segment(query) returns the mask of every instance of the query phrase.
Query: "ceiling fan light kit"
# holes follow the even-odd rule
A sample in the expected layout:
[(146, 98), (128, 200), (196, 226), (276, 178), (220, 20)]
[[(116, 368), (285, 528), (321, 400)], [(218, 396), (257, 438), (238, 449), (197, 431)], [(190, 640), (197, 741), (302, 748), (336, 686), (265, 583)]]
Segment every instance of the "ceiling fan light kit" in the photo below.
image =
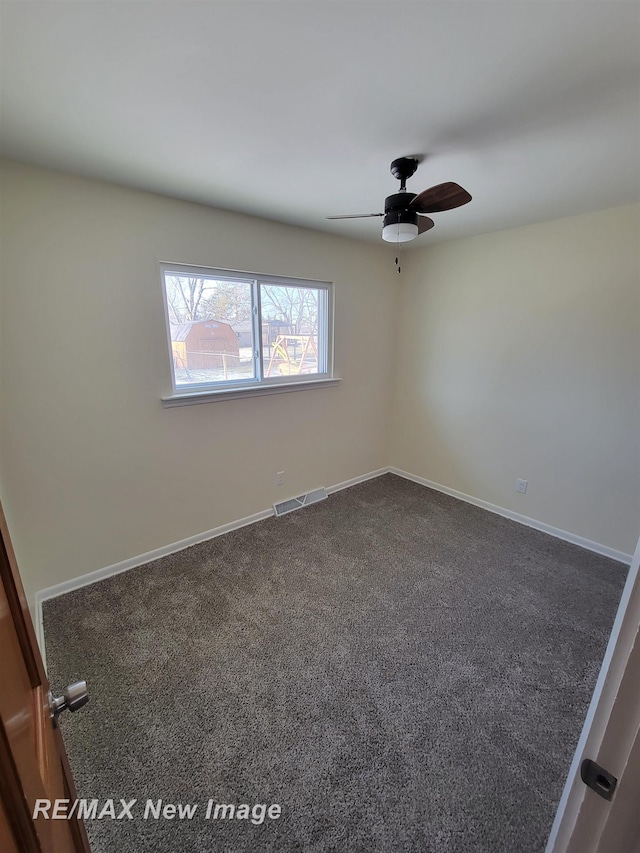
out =
[(450, 210), (468, 203), (473, 197), (457, 183), (449, 182), (434, 186), (418, 194), (408, 192), (406, 188), (406, 180), (414, 174), (419, 164), (418, 158), (402, 157), (392, 161), (390, 168), (391, 174), (401, 182), (400, 191), (385, 198), (384, 213), (330, 216), (326, 219), (343, 219), (373, 217), (383, 217), (382, 237), (386, 242), (399, 243), (408, 242), (433, 227), (435, 223), (426, 214)]
[(382, 236), (383, 240), (394, 243), (411, 241), (417, 237), (419, 232), (417, 221), (417, 215), (406, 211), (402, 211), (398, 213), (392, 212), (385, 215), (383, 221)]

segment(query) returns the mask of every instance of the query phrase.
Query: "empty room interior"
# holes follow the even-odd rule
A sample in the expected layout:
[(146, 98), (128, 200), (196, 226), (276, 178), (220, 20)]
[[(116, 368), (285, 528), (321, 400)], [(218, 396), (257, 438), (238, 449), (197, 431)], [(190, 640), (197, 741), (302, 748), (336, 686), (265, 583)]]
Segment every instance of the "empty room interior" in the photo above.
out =
[[(60, 2), (1, 3), (0, 495), (3, 513), (3, 691), (10, 698), (22, 673), (25, 707), (1, 700), (3, 850), (162, 853), (266, 851), (448, 853), (635, 853), (640, 824), (627, 803), (640, 778), (640, 711), (622, 674), (640, 627), (637, 574), (640, 507), (640, 6), (634, 2), (244, 2)], [(55, 764), (66, 781), (56, 787), (46, 767)]]

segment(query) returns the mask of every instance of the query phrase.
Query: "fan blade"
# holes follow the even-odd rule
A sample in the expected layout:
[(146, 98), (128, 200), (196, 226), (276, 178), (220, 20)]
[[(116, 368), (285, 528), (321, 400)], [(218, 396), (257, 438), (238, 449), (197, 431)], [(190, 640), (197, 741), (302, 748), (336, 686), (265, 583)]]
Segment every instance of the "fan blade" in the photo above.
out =
[(433, 220), (426, 216), (419, 215), (417, 223), (418, 227), (418, 235), (423, 233), (433, 228), (435, 224)]
[(419, 194), (412, 200), (410, 207), (414, 210), (423, 213), (430, 213), (446, 211), (464, 205), (472, 200), (472, 196), (460, 186), (453, 182), (447, 182), (432, 187)]
[(327, 219), (333, 220), (342, 219), (363, 218), (374, 217), (380, 217), (385, 215), (382, 213), (371, 213), (373, 214), (350, 215), (337, 215), (324, 217)]

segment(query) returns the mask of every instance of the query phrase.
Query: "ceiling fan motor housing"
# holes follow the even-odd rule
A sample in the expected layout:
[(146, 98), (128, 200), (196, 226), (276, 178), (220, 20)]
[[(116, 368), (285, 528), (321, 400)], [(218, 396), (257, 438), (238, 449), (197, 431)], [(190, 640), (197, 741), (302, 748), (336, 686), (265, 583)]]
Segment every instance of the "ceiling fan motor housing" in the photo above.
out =
[(385, 214), (393, 211), (402, 210), (406, 210), (416, 196), (416, 194), (411, 192), (403, 191), (386, 197), (384, 206)]
[(405, 191), (388, 196), (385, 200), (385, 215), (383, 221), (383, 229), (388, 225), (399, 223), (408, 223), (416, 225), (418, 220), (418, 214), (408, 208), (416, 194)]
[(383, 228), (389, 225), (400, 223), (409, 223), (417, 226), (418, 215), (412, 211), (406, 210), (394, 210), (396, 211), (391, 211), (385, 214), (383, 221)]

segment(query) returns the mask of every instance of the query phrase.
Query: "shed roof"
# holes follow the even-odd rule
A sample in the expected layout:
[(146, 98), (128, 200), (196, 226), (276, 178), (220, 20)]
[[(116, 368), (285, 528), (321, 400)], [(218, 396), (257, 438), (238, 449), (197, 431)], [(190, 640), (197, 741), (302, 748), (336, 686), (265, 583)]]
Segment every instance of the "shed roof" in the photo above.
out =
[(213, 319), (203, 319), (205, 320), (194, 321), (190, 321), (178, 324), (170, 323), (171, 340), (176, 342), (185, 341), (193, 326), (204, 324), (211, 324), (215, 327), (219, 326), (232, 327), (227, 323)]

